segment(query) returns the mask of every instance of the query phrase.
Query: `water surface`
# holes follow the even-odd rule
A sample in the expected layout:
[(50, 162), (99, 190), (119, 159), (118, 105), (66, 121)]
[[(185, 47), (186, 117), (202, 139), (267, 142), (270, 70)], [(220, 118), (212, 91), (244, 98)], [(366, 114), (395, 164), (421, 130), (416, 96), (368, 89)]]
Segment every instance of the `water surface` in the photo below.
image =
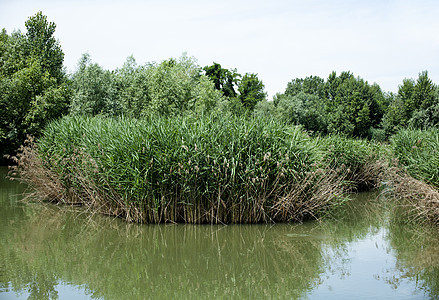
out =
[(24, 204), (20, 202), (23, 187), (16, 182), (5, 180), (6, 168), (0, 170), (0, 299), (167, 299), (220, 298), (235, 299), (264, 298), (287, 299), (424, 299), (439, 297), (439, 237), (436, 227), (405, 225), (388, 200), (371, 193), (355, 196), (350, 205), (339, 211), (337, 218), (328, 218), (320, 222), (308, 222), (301, 224), (203, 226), (187, 225), (144, 225), (128, 224), (120, 220), (98, 215), (91, 215), (82, 210), (41, 204)]

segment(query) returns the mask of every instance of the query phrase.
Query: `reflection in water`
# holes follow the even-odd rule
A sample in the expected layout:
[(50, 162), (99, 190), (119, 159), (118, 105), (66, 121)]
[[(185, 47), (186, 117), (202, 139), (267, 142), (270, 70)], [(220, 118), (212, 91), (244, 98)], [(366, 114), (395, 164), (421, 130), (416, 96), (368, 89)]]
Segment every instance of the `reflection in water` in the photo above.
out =
[[(405, 240), (393, 226), (391, 210), (371, 195), (360, 196), (347, 207), (340, 210), (335, 216), (324, 221), (299, 224), (213, 226), (205, 225), (137, 225), (98, 215), (92, 216), (82, 211), (48, 205), (22, 205), (10, 194), (18, 194), (23, 190), (14, 183), (0, 182), (0, 299), (2, 293), (11, 292), (29, 299), (52, 299), (65, 298), (69, 295), (61, 285), (79, 288), (76, 295), (69, 289), (73, 299), (80, 295), (89, 298), (120, 299), (169, 298), (325, 298), (329, 297), (343, 298), (336, 285), (343, 285), (354, 277), (358, 259), (355, 255), (366, 249), (365, 244), (375, 243), (377, 237), (384, 256), (391, 261), (390, 267), (382, 272), (380, 267), (370, 272), (373, 282), (384, 283), (389, 289), (395, 284), (399, 285), (392, 295), (398, 296), (398, 290), (410, 288), (413, 294), (419, 288), (431, 296), (439, 295), (437, 289), (437, 269), (424, 266), (416, 268), (415, 264), (418, 248), (411, 245), (412, 234)], [(426, 233), (417, 245), (439, 245), (437, 241), (431, 241), (432, 233)], [(344, 294), (360, 293), (357, 289)], [(360, 277), (357, 286), (362, 284)], [(382, 266), (378, 260), (375, 265)]]
[[(400, 286), (402, 282), (409, 280), (416, 281), (419, 288), (423, 290), (431, 299), (435, 299), (439, 298), (439, 236), (437, 227), (428, 223), (422, 224), (415, 224), (407, 223), (405, 218), (397, 218), (394, 214), (390, 220), (388, 239), (394, 251), (397, 262), (394, 273), (398, 274), (399, 270), (399, 277), (392, 274), (386, 279), (389, 283), (396, 287)], [(405, 215), (406, 212), (399, 210), (398, 215)]]

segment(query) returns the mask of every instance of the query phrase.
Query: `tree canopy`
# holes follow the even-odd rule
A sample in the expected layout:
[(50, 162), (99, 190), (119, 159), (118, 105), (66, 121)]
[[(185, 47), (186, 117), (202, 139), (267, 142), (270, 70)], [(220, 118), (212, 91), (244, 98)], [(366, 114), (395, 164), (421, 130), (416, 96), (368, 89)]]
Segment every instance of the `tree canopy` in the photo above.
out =
[(38, 134), (47, 122), (67, 113), (70, 95), (69, 82), (63, 68), (63, 61), (64, 55), (58, 42), (53, 35), (56, 27), (54, 23), (47, 21), (47, 17), (39, 12), (26, 21), (26, 34), (16, 31), (9, 36), (4, 28), (0, 35), (0, 109), (2, 113), (0, 117), (0, 136), (1, 154), (13, 153), (23, 141), (27, 134)]

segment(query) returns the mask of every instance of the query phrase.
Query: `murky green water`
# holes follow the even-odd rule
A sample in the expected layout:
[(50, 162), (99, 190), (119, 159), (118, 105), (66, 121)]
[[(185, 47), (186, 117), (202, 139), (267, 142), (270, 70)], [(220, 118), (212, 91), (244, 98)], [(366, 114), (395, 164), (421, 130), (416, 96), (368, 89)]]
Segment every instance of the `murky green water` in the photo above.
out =
[(48, 205), (24, 205), (18, 202), (23, 188), (15, 182), (4, 180), (6, 169), (1, 168), (0, 176), (0, 299), (192, 299), (196, 298), (259, 299), (267, 298), (282, 299), (426, 299), (439, 297), (439, 230), (422, 226), (403, 226), (391, 207), (382, 199), (376, 200), (376, 194), (363, 194), (355, 198), (351, 205), (342, 211), (337, 219), (301, 224), (211, 226), (175, 225), (134, 225), (110, 218)]

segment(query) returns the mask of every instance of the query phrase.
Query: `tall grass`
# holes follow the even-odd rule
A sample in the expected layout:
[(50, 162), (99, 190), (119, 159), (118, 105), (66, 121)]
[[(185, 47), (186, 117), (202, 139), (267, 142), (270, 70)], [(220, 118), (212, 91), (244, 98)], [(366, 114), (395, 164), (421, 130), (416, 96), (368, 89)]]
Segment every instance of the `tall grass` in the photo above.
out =
[[(299, 128), (284, 125), (269, 119), (256, 119), (207, 117), (199, 119), (187, 117), (132, 119), (123, 118), (115, 119), (99, 117), (66, 117), (47, 126), (42, 137), (36, 142), (36, 151), (28, 147), (19, 160), (22, 176), (43, 192), (42, 185), (34, 182), (49, 180), (56, 174), (57, 195), (53, 195), (53, 188), (44, 195), (49, 200), (68, 203), (81, 203), (101, 212), (122, 217), (136, 222), (245, 223), (288, 221), (299, 221), (318, 216), (330, 206), (341, 202), (346, 189), (353, 186), (353, 174), (369, 163), (373, 153), (373, 147), (368, 144), (345, 139), (341, 142), (336, 137), (321, 139), (311, 138)], [(43, 176), (44, 171), (51, 176)]]
[(393, 151), (401, 166), (404, 167), (411, 176), (439, 188), (439, 129), (431, 129), (427, 130), (402, 130), (390, 138)]
[(430, 129), (428, 130), (402, 130), (396, 134), (391, 139), (391, 147), (397, 160), (397, 165), (393, 168), (388, 170), (388, 179), (392, 182), (394, 189), (394, 193), (404, 206), (408, 207), (410, 214), (409, 219), (419, 222), (429, 221), (439, 225), (439, 155), (438, 151), (439, 147), (439, 129)]
[(386, 167), (383, 161), (388, 159), (389, 155), (389, 149), (384, 145), (376, 142), (363, 139), (354, 139), (336, 135), (316, 139), (324, 162), (333, 168), (342, 172), (339, 176), (345, 177), (346, 183), (350, 190), (356, 192), (369, 190), (374, 188), (379, 184), (380, 178), (380, 173), (384, 172)]

